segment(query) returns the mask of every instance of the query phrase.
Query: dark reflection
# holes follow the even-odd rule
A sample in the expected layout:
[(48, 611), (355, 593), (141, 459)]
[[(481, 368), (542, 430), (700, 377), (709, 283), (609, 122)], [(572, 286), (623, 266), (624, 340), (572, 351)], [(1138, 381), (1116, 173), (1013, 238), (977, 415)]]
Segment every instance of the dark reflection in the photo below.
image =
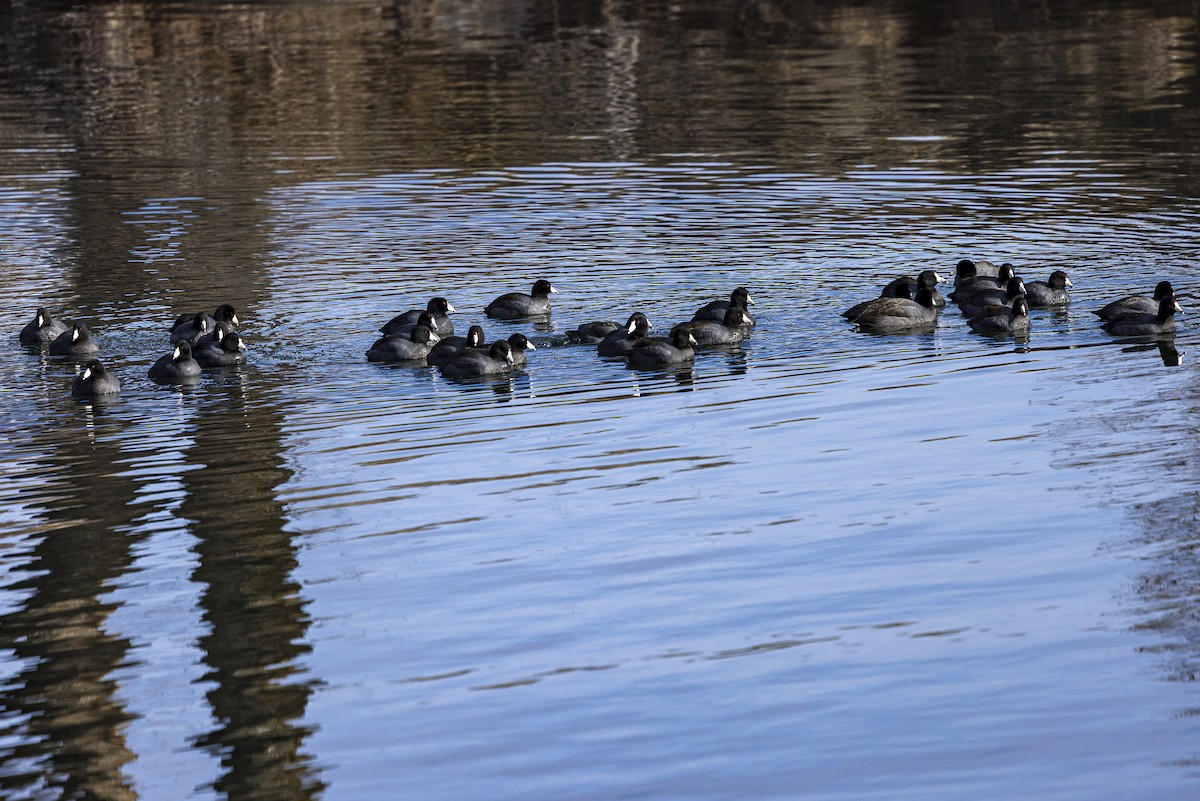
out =
[(1155, 352), (1161, 359), (1164, 366), (1171, 367), (1180, 366), (1183, 360), (1181, 352), (1175, 347), (1173, 334), (1153, 336), (1133, 339), (1127, 338), (1116, 340), (1116, 343), (1122, 345), (1122, 353), (1131, 353)]
[(115, 604), (100, 599), (131, 566), (136, 538), (127, 534), (142, 511), (132, 507), (135, 487), (129, 478), (114, 474), (111, 466), (121, 460), (119, 424), (106, 425), (93, 437), (89, 437), (89, 409), (79, 406), (77, 416), (63, 416), (62, 436), (54, 444), (54, 453), (36, 468), (44, 474), (44, 535), (32, 549), (23, 568), (32, 576), (7, 585), (6, 590), (28, 593), (19, 607), (0, 618), (0, 646), (24, 667), (0, 689), (0, 793), (5, 798), (41, 798), (48, 790), (63, 799), (135, 799), (123, 767), (134, 758), (125, 741), (124, 728), (132, 716), (124, 707), (111, 674), (126, 663), (131, 641), (105, 630)]
[(301, 744), (312, 729), (297, 723), (304, 715), (312, 686), (296, 679), (299, 657), (310, 650), (304, 640), (309, 624), (299, 586), (290, 576), (297, 564), (293, 535), (286, 531), (283, 509), (275, 498), (277, 488), (291, 475), (279, 460), (281, 420), (273, 408), (247, 398), (238, 382), (210, 388), (215, 403), (198, 417), (193, 446), (184, 454), (187, 462), (201, 468), (183, 473), (186, 495), (180, 511), (191, 522), (199, 563), (192, 578), (204, 587), (200, 601), (209, 632), (199, 640), (210, 670), (202, 681), (216, 685), (207, 695), (219, 726), (197, 742), (218, 756), (225, 771), (214, 785), (228, 799), (293, 801), (316, 797), (324, 787)]

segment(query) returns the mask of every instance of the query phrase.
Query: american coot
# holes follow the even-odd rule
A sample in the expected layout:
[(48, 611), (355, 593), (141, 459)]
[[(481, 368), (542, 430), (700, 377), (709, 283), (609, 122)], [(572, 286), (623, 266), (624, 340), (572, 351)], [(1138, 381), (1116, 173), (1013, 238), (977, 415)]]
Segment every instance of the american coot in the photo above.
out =
[(401, 333), (400, 329), (406, 325), (411, 326), (419, 323), (423, 313), (428, 313), (433, 324), (424, 323), (435, 333), (440, 337), (454, 335), (454, 325), (447, 313), (457, 311), (444, 297), (435, 297), (429, 300), (424, 311), (417, 309), (407, 311), (394, 317), (378, 330), (385, 335)]
[(245, 357), (240, 336), (236, 331), (230, 331), (224, 335), (219, 342), (213, 342), (193, 349), (193, 358), (203, 368), (214, 368), (237, 365), (245, 362)]
[(1116, 317), (1132, 313), (1142, 313), (1157, 314), (1161, 299), (1173, 295), (1174, 291), (1170, 281), (1164, 280), (1157, 284), (1151, 297), (1135, 295), (1127, 296), (1109, 303), (1102, 308), (1093, 312), (1102, 320), (1110, 320)]
[(23, 327), (19, 334), (19, 342), (26, 344), (46, 344), (52, 342), (62, 334), (69, 330), (66, 324), (54, 319), (45, 308), (37, 308), (34, 320)]
[(621, 323), (614, 321), (595, 321), (581, 324), (574, 329), (565, 333), (568, 341), (577, 344), (598, 344), (608, 335), (622, 328)]
[(514, 333), (508, 337), (514, 368), (521, 368), (527, 365), (526, 351), (535, 351), (536, 348), (527, 338), (524, 334), (518, 333)]
[(48, 351), (51, 356), (85, 357), (93, 355), (99, 352), (99, 346), (92, 338), (89, 330), (85, 324), (77, 321), (73, 324), (71, 329), (64, 332), (51, 342)]
[(179, 342), (186, 341), (190, 344), (194, 344), (202, 337), (213, 332), (215, 328), (215, 320), (204, 312), (197, 312), (188, 320), (174, 327), (170, 334), (170, 342), (174, 344)]
[(937, 290), (937, 284), (946, 280), (934, 270), (923, 270), (915, 278), (907, 275), (898, 277), (883, 287), (880, 297), (896, 297), (913, 298), (920, 288), (928, 288), (931, 292), (935, 308), (944, 308), (947, 300)]
[(1015, 298), (1026, 295), (1026, 285), (1020, 277), (1012, 277), (1008, 282), (1005, 288), (979, 291), (962, 298), (958, 302), (959, 309), (969, 318), (979, 316), (984, 309), (994, 306), (1006, 306), (1011, 307)]
[(692, 347), (697, 342), (686, 327), (678, 326), (673, 330), (670, 338), (646, 337), (636, 342), (628, 353), (628, 365), (635, 368), (646, 369), (660, 369), (689, 364), (694, 361), (695, 353)]
[(232, 323), (225, 321), (216, 321), (212, 331), (202, 336), (198, 337), (194, 343), (192, 343), (194, 356), (198, 351), (214, 347), (220, 347), (220, 344), (227, 334), (238, 332), (236, 328)]
[(120, 380), (114, 375), (108, 372), (100, 361), (93, 359), (87, 363), (83, 370), (75, 375), (71, 387), (72, 394), (77, 397), (91, 397), (119, 393), (121, 386)]
[(471, 325), (466, 336), (453, 336), (442, 338), (435, 344), (426, 359), (430, 365), (439, 366), (446, 363), (457, 353), (467, 348), (483, 348), (485, 344), (485, 331), (480, 325)]
[(1004, 306), (990, 306), (979, 315), (968, 320), (969, 327), (976, 332), (996, 336), (1028, 333), (1030, 326), (1030, 321), (1028, 315), (1028, 304), (1026, 298), (1018, 295), (1014, 300), (1011, 308)]
[(723, 322), (719, 323), (708, 320), (694, 321), (689, 324), (689, 330), (697, 345), (706, 345), (729, 344), (740, 342), (746, 333), (744, 325), (745, 312), (737, 307), (730, 307), (726, 314)]
[(692, 318), (693, 321), (710, 320), (717, 322), (723, 322), (726, 313), (730, 307), (736, 307), (742, 309), (745, 314), (745, 326), (753, 326), (757, 323), (748, 311), (748, 306), (756, 304), (746, 287), (740, 286), (733, 290), (728, 301), (719, 300), (710, 302), (696, 311)]
[(640, 312), (635, 312), (630, 317), (625, 327), (611, 333), (600, 342), (597, 347), (597, 352), (600, 356), (609, 357), (626, 357), (636, 342), (643, 338), (647, 337), (653, 326), (645, 314)]
[(982, 260), (978, 261), (973, 261), (969, 259), (962, 259), (956, 265), (954, 282), (956, 287), (965, 279), (977, 277), (999, 277), (1002, 268), (1007, 267), (1015, 269), (1011, 263), (1005, 263), (1001, 265), (997, 265), (989, 261)]
[(1171, 333), (1175, 330), (1174, 314), (1182, 309), (1172, 295), (1159, 300), (1158, 310), (1154, 314), (1135, 312), (1116, 317), (1104, 323), (1102, 328), (1110, 334), (1132, 336)]
[[(860, 315), (878, 298), (858, 303), (841, 313), (841, 316), (848, 320), (852, 320)], [(900, 283), (890, 289), (890, 294), (881, 294), (880, 298), (892, 298), (912, 299), (909, 287), (907, 283)]]
[(996, 276), (978, 275), (962, 278), (956, 280), (956, 289), (949, 295), (950, 299), (957, 302), (975, 292), (986, 291), (1005, 288), (1009, 280), (1016, 275), (1014, 266), (1008, 262), (1001, 265)]
[(502, 374), (510, 372), (513, 366), (512, 348), (506, 340), (498, 340), (492, 344), (487, 352), (481, 350), (469, 349), (462, 351), (439, 368), (443, 377), (460, 378)]
[(494, 300), (485, 307), (485, 312), (488, 317), (507, 320), (518, 319), (526, 317), (546, 315), (552, 312), (548, 296), (558, 292), (549, 282), (543, 279), (535, 282), (529, 295), (518, 293), (510, 293), (502, 295)]
[(1074, 285), (1063, 270), (1055, 270), (1050, 275), (1047, 281), (1031, 281), (1026, 284), (1026, 293), (1030, 307), (1041, 307), (1066, 305), (1070, 303), (1070, 297), (1066, 288)]
[(914, 299), (892, 298), (882, 298), (870, 302), (862, 312), (850, 321), (863, 330), (885, 333), (890, 333), (926, 329), (935, 326), (938, 318), (938, 309), (933, 306), (932, 292), (925, 288), (921, 288)]
[(201, 373), (201, 367), (192, 357), (191, 345), (186, 339), (177, 343), (172, 353), (160, 357), (148, 370), (148, 376), (155, 381), (186, 383), (193, 382), (198, 379)]
[(406, 334), (387, 335), (375, 341), (366, 353), (367, 361), (374, 362), (425, 361), (435, 344), (439, 341), (439, 337), (424, 325), (416, 325)]

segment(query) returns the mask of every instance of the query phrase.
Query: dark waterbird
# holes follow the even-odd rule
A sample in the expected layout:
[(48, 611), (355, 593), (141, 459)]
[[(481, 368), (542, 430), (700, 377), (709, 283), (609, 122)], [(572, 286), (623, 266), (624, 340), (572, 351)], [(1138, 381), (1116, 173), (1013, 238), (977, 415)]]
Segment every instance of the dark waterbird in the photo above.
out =
[(1045, 307), (1066, 305), (1070, 303), (1070, 297), (1066, 289), (1074, 285), (1063, 270), (1055, 270), (1050, 275), (1047, 281), (1031, 281), (1026, 284), (1026, 293), (1030, 307)]
[(1151, 297), (1139, 295), (1130, 295), (1111, 302), (1100, 309), (1092, 312), (1102, 320), (1107, 321), (1126, 314), (1135, 313), (1141, 313), (1158, 314), (1160, 302), (1163, 298), (1175, 295), (1171, 282), (1166, 279), (1157, 283)]
[(118, 377), (108, 372), (100, 361), (93, 359), (86, 364), (83, 370), (74, 376), (71, 387), (72, 395), (76, 397), (91, 397), (116, 394), (120, 392), (121, 383)]
[[(404, 333), (411, 331), (411, 325), (423, 324), (440, 337), (454, 335), (454, 325), (448, 314), (457, 310), (444, 298), (439, 296), (431, 298), (428, 302), (425, 310), (413, 309), (393, 317), (378, 330), (385, 335)], [(422, 323), (422, 319), (424, 314), (428, 314), (428, 320)]]
[(484, 348), (486, 342), (484, 329), (478, 325), (471, 325), (466, 336), (452, 336), (441, 338), (434, 346), (426, 358), (427, 362), (431, 365), (439, 367), (449, 361), (457, 353), (467, 348)]
[(744, 338), (746, 331), (745, 319), (746, 315), (743, 309), (736, 307), (729, 307), (722, 322), (716, 322), (709, 320), (694, 321), (685, 324), (697, 345), (713, 345), (738, 343)]
[(958, 302), (967, 297), (978, 292), (1005, 288), (1007, 284), (1016, 274), (1014, 266), (1008, 262), (1000, 266), (997, 275), (993, 276), (983, 275), (974, 275), (959, 278), (956, 282), (956, 289), (948, 296), (951, 300)]
[(547, 315), (552, 311), (548, 295), (558, 293), (548, 280), (540, 279), (534, 283), (530, 294), (516, 293), (509, 293), (499, 296), (485, 307), (485, 312), (488, 317), (506, 320), (520, 319), (526, 317)]
[(374, 342), (366, 353), (367, 360), (371, 362), (425, 362), (435, 344), (439, 341), (439, 337), (425, 325), (415, 325), (408, 333), (383, 336)]
[(972, 318), (968, 322), (969, 327), (976, 332), (993, 336), (1018, 335), (1027, 333), (1030, 328), (1030, 321), (1028, 315), (1028, 302), (1024, 296), (1018, 296), (1013, 300), (1011, 308), (1007, 306), (990, 306), (977, 316)]
[(508, 373), (513, 369), (513, 358), (511, 344), (504, 339), (492, 343), (487, 352), (476, 349), (467, 349), (460, 352), (439, 368), (443, 376), (454, 378), (475, 377)]
[(914, 298), (917, 292), (922, 288), (928, 288), (931, 292), (935, 308), (944, 308), (947, 300), (937, 290), (937, 285), (945, 280), (935, 270), (923, 270), (915, 277), (908, 275), (900, 276), (885, 285), (881, 291), (880, 297), (893, 297)]
[(19, 336), (19, 341), (24, 344), (33, 345), (47, 344), (52, 342), (58, 337), (70, 329), (66, 324), (54, 319), (45, 308), (39, 307), (36, 311), (34, 319), (21, 329)]
[(1110, 334), (1129, 336), (1152, 335), (1173, 333), (1175, 329), (1174, 314), (1183, 310), (1172, 295), (1159, 299), (1157, 313), (1133, 312), (1118, 316), (1104, 323), (1102, 328)]
[(92, 337), (89, 328), (82, 322), (76, 321), (69, 330), (63, 332), (50, 343), (48, 353), (53, 356), (62, 356), (80, 358), (91, 356), (99, 352), (99, 346)]
[(536, 351), (535, 345), (529, 341), (525, 335), (520, 333), (515, 333), (509, 336), (507, 340), (509, 344), (514, 368), (524, 368), (527, 364), (526, 351)]
[(203, 368), (215, 368), (239, 365), (245, 362), (245, 356), (240, 335), (235, 331), (229, 331), (218, 341), (213, 341), (193, 349), (193, 358)]
[(647, 316), (640, 312), (635, 312), (630, 317), (625, 327), (615, 331), (606, 336), (597, 346), (597, 352), (600, 356), (609, 357), (627, 357), (630, 350), (638, 341), (648, 336), (653, 327)]
[(692, 321), (710, 320), (722, 323), (729, 308), (734, 307), (742, 309), (745, 315), (745, 326), (754, 326), (756, 322), (748, 310), (748, 306), (756, 304), (746, 287), (740, 286), (733, 290), (728, 301), (718, 300), (710, 302), (698, 309), (692, 317)]
[(191, 344), (187, 340), (182, 340), (177, 343), (172, 353), (162, 356), (149, 368), (147, 375), (152, 379), (158, 382), (181, 383), (190, 383), (198, 379), (201, 373), (201, 367), (192, 356)]
[(695, 353), (693, 347), (697, 342), (687, 327), (677, 326), (672, 332), (670, 338), (652, 337), (643, 338), (636, 342), (628, 353), (628, 366), (641, 369), (660, 369), (689, 364), (694, 361)]
[(894, 298), (882, 298), (869, 302), (863, 310), (850, 321), (863, 330), (881, 333), (894, 333), (932, 328), (936, 324), (938, 317), (938, 309), (934, 306), (931, 292), (925, 288), (921, 288), (914, 299)]
[(1008, 280), (1007, 286), (1001, 289), (981, 290), (969, 295), (958, 301), (959, 308), (968, 318), (978, 316), (986, 309), (995, 306), (1006, 306), (1011, 308), (1016, 298), (1026, 296), (1026, 285), (1020, 277), (1014, 277)]
[(170, 338), (172, 344), (185, 339), (191, 344), (195, 345), (198, 338), (215, 330), (218, 323), (224, 323), (236, 330), (239, 324), (235, 308), (230, 304), (220, 304), (211, 316), (204, 312), (200, 312), (190, 315), (185, 314), (178, 317), (172, 327)]

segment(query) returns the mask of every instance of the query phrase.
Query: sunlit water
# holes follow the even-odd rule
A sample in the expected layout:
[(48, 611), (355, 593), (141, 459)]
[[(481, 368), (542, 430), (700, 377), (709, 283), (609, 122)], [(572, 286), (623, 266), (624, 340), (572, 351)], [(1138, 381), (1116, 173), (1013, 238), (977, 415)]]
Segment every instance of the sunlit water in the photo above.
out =
[[(558, 799), (1194, 798), (1195, 557), (1193, 315), (1183, 315), (1174, 339), (1121, 341), (1102, 332), (1090, 309), (1168, 277), (1192, 303), (1200, 215), (1151, 155), (1136, 163), (1033, 139), (972, 167), (946, 151), (966, 134), (950, 126), (878, 140), (885, 164), (856, 160), (834, 174), (730, 143), (727, 152), (653, 148), (636, 157), (423, 167), (372, 142), (370, 161), (311, 178), (281, 170), (244, 185), (237, 169), (222, 170), (213, 197), (117, 189), (108, 201), (112, 238), (87, 234), (70, 204), (80, 178), (35, 140), (5, 160), (1, 301), (7, 312), (0, 433), (1, 614), (0, 785), (7, 797)], [(1069, 309), (1035, 312), (1028, 342), (977, 336), (951, 307), (931, 333), (883, 337), (857, 332), (838, 315), (898, 274), (932, 267), (949, 276), (962, 256), (1014, 262), (1029, 280), (1065, 268), (1075, 285)], [(701, 350), (693, 369), (665, 374), (632, 370), (562, 338), (577, 323), (646, 311), (660, 332), (740, 284), (752, 289), (759, 325), (741, 347)], [(450, 381), (429, 368), (366, 363), (378, 325), (437, 294), (451, 299), (459, 331), (479, 321), (492, 340), (522, 330), (538, 345), (526, 369), (493, 381)], [(177, 313), (236, 303), (251, 362), (180, 389), (145, 378)], [(90, 322), (124, 391), (110, 403), (77, 402), (67, 391), (75, 367), (20, 347), (15, 335), (38, 304)], [(535, 324), (484, 320), (486, 302), (545, 277), (558, 287), (551, 319)], [(321, 154), (300, 142), (278, 164)]]

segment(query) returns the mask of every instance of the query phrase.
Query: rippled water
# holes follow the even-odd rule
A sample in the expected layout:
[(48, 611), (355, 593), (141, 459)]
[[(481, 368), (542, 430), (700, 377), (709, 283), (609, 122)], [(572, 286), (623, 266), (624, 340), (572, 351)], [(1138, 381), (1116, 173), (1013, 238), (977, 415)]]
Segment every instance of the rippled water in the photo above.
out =
[[(0, 296), (9, 322), (0, 355), (0, 669), (0, 796), (15, 798), (423, 798), (1189, 799), (1195, 795), (1196, 613), (1193, 314), (1166, 340), (1119, 340), (1101, 331), (1090, 309), (1170, 277), (1189, 308), (1197, 276), (1195, 21), (1170, 5), (1068, 9), (1051, 18), (959, 11), (952, 24), (888, 3), (799, 10), (760, 3), (721, 13), (684, 6), (618, 11), (566, 4), (559, 19), (482, 4), (473, 13), (367, 4), (6, 10)], [(948, 276), (962, 256), (1014, 262), (1029, 280), (1065, 268), (1076, 286), (1068, 309), (1035, 311), (1028, 342), (978, 336), (952, 308), (928, 334), (859, 334), (838, 315), (897, 274), (933, 267)], [(646, 311), (660, 331), (743, 283), (754, 293), (759, 324), (742, 346), (702, 350), (690, 371), (638, 371), (563, 340), (577, 323)], [(377, 326), (436, 294), (450, 298), (459, 330), (480, 321), (492, 339), (522, 330), (537, 344), (527, 369), (499, 379), (454, 382), (427, 368), (366, 363)], [(180, 389), (146, 379), (176, 314), (236, 303), (251, 362)], [(37, 305), (89, 321), (124, 389), (111, 403), (77, 402), (67, 391), (75, 367), (20, 347), (15, 336)], [(545, 277), (560, 289), (548, 322), (485, 321), (486, 302)]]

